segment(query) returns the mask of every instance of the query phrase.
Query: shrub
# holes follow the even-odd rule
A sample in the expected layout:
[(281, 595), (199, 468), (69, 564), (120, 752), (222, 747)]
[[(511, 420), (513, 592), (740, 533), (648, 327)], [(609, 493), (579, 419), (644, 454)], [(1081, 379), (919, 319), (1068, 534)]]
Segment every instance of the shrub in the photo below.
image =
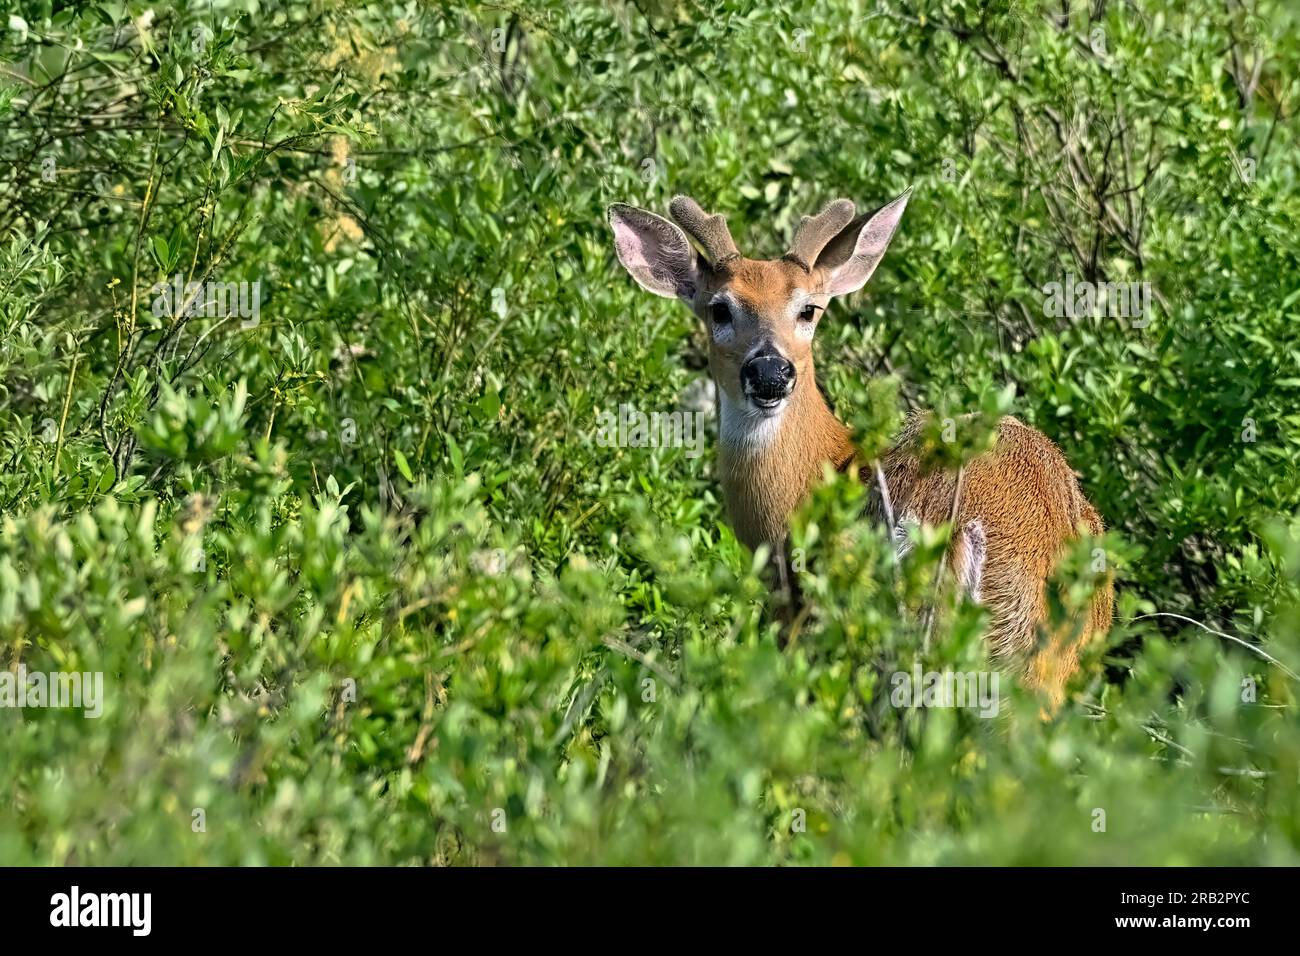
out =
[[(890, 0), (864, 14), (851, 4), (465, 4), (216, 1), (198, 9), (30, 0), (1, 37), (0, 438), (0, 644), (8, 671), (103, 673), (103, 715), (58, 708), (0, 709), (0, 862), (12, 864), (647, 863), (1157, 864), (1300, 863), (1300, 517), (1296, 255), (1296, 13), (1284, 3), (1093, 5), (1062, 18), (1058, 6)], [(742, 249), (773, 255), (798, 218), (835, 194), (881, 202), (911, 183), (918, 187), (894, 246), (865, 293), (830, 310), (817, 348), (828, 391), (866, 449), (884, 448), (905, 407), (1021, 416), (1060, 443), (1111, 531), (1067, 555), (1053, 593), (1063, 614), (1111, 570), (1120, 576), (1116, 625), (1052, 720), (1008, 678), (996, 720), (969, 710), (898, 706), (896, 674), (988, 670), (978, 606), (945, 607), (931, 641), (924, 626), (947, 530), (927, 528), (906, 560), (861, 515), (866, 490), (856, 476), (830, 476), (794, 523), (813, 609), (782, 650), (756, 556), (726, 528), (710, 454), (602, 445), (597, 414), (620, 406), (679, 409), (703, 366), (701, 341), (686, 310), (642, 296), (614, 266), (602, 208), (615, 199), (658, 209), (677, 191), (727, 213)], [(1059, 289), (1149, 283), (1147, 309), (1122, 317)], [(255, 314), (208, 314), (209, 287), (256, 283)], [(200, 313), (154, 302), (175, 276)], [(978, 449), (975, 433), (933, 449), (956, 460)]]

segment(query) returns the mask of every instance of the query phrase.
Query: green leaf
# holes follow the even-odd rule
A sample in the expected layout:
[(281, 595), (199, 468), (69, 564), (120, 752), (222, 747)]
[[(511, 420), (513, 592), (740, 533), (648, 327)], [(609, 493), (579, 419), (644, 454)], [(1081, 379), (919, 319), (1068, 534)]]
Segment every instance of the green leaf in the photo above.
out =
[(398, 449), (394, 449), (394, 459), (399, 471), (408, 482), (414, 482), (414, 478), (409, 464), (406, 457), (402, 451)]

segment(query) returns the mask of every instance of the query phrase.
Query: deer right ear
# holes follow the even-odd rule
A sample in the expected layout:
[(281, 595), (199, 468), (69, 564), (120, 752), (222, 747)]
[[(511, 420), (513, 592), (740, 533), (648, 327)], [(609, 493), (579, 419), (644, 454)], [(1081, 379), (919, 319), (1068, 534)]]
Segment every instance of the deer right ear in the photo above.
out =
[(680, 228), (667, 220), (645, 210), (616, 202), (608, 208), (608, 218), (613, 231), (618, 259), (640, 286), (657, 295), (670, 298), (679, 298), (688, 303), (693, 301), (697, 289), (698, 263), (695, 251)]
[(824, 278), (825, 292), (829, 295), (842, 295), (855, 292), (866, 284), (884, 255), (906, 207), (912, 191), (910, 186), (905, 192), (875, 212), (856, 218), (828, 243), (817, 258), (816, 266)]

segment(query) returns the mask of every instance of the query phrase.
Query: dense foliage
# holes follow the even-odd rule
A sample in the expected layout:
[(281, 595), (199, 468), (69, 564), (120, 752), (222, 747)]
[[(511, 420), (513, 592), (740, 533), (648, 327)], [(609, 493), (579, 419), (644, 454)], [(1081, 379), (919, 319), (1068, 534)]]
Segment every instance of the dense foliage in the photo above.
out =
[[(465, 4), (244, 0), (181, 4), (20, 0), (0, 29), (0, 669), (104, 673), (103, 716), (68, 708), (0, 709), (0, 863), (1300, 863), (1300, 337), (1297, 253), (1300, 11), (1283, 0), (1059, 3), (947, 0), (753, 5), (732, 0)], [(882, 448), (908, 408), (1016, 414), (1060, 443), (1111, 530), (1064, 560), (1054, 603), (1066, 615), (1106, 572), (1118, 574), (1117, 622), (1051, 720), (1028, 693), (1005, 686), (1001, 716), (891, 704), (895, 671), (986, 668), (980, 608), (963, 604), (923, 636), (946, 529), (928, 529), (901, 563), (885, 533), (860, 520), (867, 490), (850, 475), (831, 478), (796, 521), (814, 611), (783, 650), (757, 556), (739, 546), (722, 516), (712, 454), (599, 442), (598, 413), (624, 404), (665, 413), (698, 401), (704, 341), (687, 309), (639, 291), (615, 263), (603, 208), (616, 199), (662, 211), (676, 191), (724, 212), (749, 255), (778, 255), (799, 216), (842, 194), (866, 207), (917, 187), (891, 251), (865, 292), (831, 307), (816, 344), (823, 384), (868, 451)], [(1048, 283), (1149, 283), (1151, 304), (1141, 321), (1049, 304)], [(186, 314), (187, 282), (248, 283), (238, 314)]]

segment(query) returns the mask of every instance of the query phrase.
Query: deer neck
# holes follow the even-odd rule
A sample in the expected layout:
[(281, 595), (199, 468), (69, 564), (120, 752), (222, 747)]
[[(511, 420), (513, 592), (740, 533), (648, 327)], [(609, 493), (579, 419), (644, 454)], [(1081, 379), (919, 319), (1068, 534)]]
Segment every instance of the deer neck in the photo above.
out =
[(736, 402), (719, 386), (719, 470), (729, 517), (738, 538), (752, 549), (763, 543), (776, 545), (785, 538), (789, 514), (802, 502), (821, 475), (824, 462), (839, 468), (854, 455), (849, 429), (834, 416), (811, 375), (801, 376), (792, 395), (779, 415), (766, 417), (745, 403)]

